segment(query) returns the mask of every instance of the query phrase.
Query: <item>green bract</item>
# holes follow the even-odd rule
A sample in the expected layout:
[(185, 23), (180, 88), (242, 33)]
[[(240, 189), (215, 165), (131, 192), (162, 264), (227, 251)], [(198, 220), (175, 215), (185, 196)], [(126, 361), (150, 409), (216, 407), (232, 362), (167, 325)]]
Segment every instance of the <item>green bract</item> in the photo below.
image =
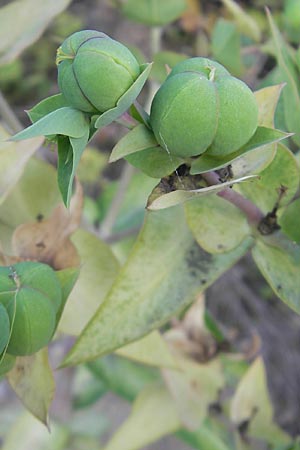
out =
[(237, 150), (249, 141), (256, 130), (258, 123), (258, 108), (255, 97), (246, 84), (234, 77), (221, 65), (213, 61), (200, 57), (183, 61), (176, 65), (153, 99), (151, 108), (150, 121), (153, 131), (159, 143), (172, 155), (183, 157), (197, 156), (205, 152), (215, 156), (225, 156)]
[(60, 307), (62, 296), (60, 284), (54, 271), (48, 266), (44, 264), (33, 262), (24, 262), (5, 267), (0, 267), (0, 304), (7, 312), (9, 319), (11, 331), (6, 351), (10, 355), (21, 356), (33, 354), (49, 343), (55, 330), (56, 324), (56, 315)]
[(61, 90), (70, 105), (84, 112), (96, 113), (98, 112), (102, 113), (115, 107), (120, 98), (131, 86), (141, 73), (140, 67), (136, 59), (130, 51), (123, 45), (101, 32), (90, 30), (87, 30), (75, 33), (66, 39), (57, 52), (58, 76), (58, 83)]

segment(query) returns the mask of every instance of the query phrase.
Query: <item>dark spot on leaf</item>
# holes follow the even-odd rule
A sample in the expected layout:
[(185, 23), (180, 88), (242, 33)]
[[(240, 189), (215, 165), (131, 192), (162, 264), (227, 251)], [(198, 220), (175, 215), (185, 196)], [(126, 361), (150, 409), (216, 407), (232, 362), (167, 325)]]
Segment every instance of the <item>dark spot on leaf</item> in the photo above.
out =
[(46, 248), (46, 244), (45, 246), (44, 242), (41, 241), (41, 242), (36, 243), (36, 247), (41, 248)]
[(212, 255), (203, 250), (199, 245), (195, 244), (190, 250), (185, 257), (187, 265), (190, 270), (190, 274), (191, 273), (193, 277), (195, 273), (199, 275), (201, 274), (205, 274), (209, 272), (209, 270), (212, 258)]
[(42, 222), (44, 218), (43, 214), (39, 213), (36, 217), (37, 222)]
[(240, 424), (238, 424), (237, 428), (239, 432), (241, 435), (245, 435), (247, 432), (250, 422), (250, 419), (242, 421)]

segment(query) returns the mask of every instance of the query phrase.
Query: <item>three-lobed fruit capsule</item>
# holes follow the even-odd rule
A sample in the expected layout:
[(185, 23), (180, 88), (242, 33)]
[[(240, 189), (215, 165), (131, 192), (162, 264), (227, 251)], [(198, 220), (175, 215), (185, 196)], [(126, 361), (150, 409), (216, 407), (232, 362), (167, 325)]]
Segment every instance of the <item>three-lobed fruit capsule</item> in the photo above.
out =
[(59, 48), (57, 53), (58, 75), (58, 83), (61, 91), (71, 106), (84, 112), (93, 113), (102, 113), (116, 106), (119, 99), (130, 87), (138, 77), (141, 71), (138, 63), (136, 59), (127, 47), (103, 33), (92, 30), (87, 30), (75, 33), (68, 37)]
[(151, 107), (150, 122), (154, 133), (160, 145), (171, 154), (185, 158), (200, 155), (205, 152), (211, 155), (221, 157), (234, 152), (248, 142), (255, 132), (258, 124), (258, 106), (254, 95), (248, 86), (240, 80), (230, 75), (228, 71), (221, 65), (205, 58), (197, 57), (183, 61), (176, 65), (155, 95)]
[(7, 315), (9, 320), (10, 331), (7, 342), (2, 347), (1, 353), (5, 349), (7, 354), (15, 356), (23, 356), (33, 354), (48, 344), (52, 337), (56, 327), (56, 316), (61, 304), (62, 296), (61, 288), (55, 272), (48, 265), (34, 262), (22, 262), (10, 266), (0, 267), (0, 313), (5, 317), (4, 311)]

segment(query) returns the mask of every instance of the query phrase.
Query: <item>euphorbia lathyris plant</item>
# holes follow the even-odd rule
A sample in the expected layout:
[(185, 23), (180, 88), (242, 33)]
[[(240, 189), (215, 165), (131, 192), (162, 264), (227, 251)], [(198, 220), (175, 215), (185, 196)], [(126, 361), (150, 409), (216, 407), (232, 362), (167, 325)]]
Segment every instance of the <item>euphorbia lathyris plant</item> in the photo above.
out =
[(291, 152), (280, 144), (276, 154), (276, 143), (290, 135), (273, 127), (273, 118), (281, 86), (266, 89), (253, 93), (247, 85), (233, 76), (221, 65), (208, 59), (199, 57), (188, 59), (174, 67), (154, 97), (149, 116), (136, 100), (151, 70), (151, 65), (140, 66), (129, 50), (121, 44), (100, 32), (89, 30), (73, 34), (59, 48), (57, 58), (60, 93), (44, 100), (28, 112), (33, 123), (30, 127), (14, 136), (14, 141), (44, 135), (58, 144), (58, 182), (64, 202), (68, 206), (70, 201), (74, 176), (83, 150), (95, 133), (115, 120), (128, 127), (129, 131), (114, 147), (110, 160), (114, 161), (123, 157), (151, 177), (161, 179), (149, 198), (146, 221), (128, 262), (121, 271), (104, 302), (86, 327), (64, 364), (73, 364), (92, 359), (137, 339), (164, 323), (175, 313), (183, 308), (230, 266), (251, 249), (258, 266), (276, 293), (294, 309), (299, 310), (299, 280), (294, 278), (300, 267), (299, 246), (278, 230), (277, 216), (284, 215), (284, 209), (292, 200), (299, 185), (299, 169)]

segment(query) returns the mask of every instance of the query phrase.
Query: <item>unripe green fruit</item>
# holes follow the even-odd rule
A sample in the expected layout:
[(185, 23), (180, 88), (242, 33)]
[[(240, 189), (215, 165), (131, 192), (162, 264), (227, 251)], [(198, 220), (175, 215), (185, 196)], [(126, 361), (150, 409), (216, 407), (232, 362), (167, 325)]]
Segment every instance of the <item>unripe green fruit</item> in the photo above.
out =
[[(0, 356), (5, 349), (8, 342), (10, 331), (10, 324), (9, 317), (6, 310), (2, 304), (0, 302)], [(1, 360), (1, 355), (0, 358)]]
[(150, 122), (154, 133), (160, 145), (171, 154), (185, 158), (200, 155), (206, 151), (215, 156), (224, 156), (237, 150), (245, 144), (253, 135), (258, 125), (258, 107), (254, 95), (245, 83), (229, 75), (228, 71), (221, 65), (205, 58), (193, 58), (179, 63), (172, 71), (167, 79), (156, 93), (151, 106)]
[(123, 45), (103, 33), (91, 30), (87, 30), (75, 33), (66, 39), (57, 52), (58, 76), (58, 83), (61, 91), (71, 106), (85, 112), (104, 112), (116, 106), (118, 100), (131, 86), (140, 74), (140, 67), (136, 59), (130, 51)]
[(32, 262), (26, 262), (7, 267), (0, 267), (0, 302), (5, 308), (10, 318), (12, 328), (9, 342), (7, 348), (7, 353), (16, 356), (21, 356), (33, 354), (48, 344), (51, 339), (56, 327), (56, 315), (61, 302), (61, 290), (59, 282), (53, 270), (48, 265)]

